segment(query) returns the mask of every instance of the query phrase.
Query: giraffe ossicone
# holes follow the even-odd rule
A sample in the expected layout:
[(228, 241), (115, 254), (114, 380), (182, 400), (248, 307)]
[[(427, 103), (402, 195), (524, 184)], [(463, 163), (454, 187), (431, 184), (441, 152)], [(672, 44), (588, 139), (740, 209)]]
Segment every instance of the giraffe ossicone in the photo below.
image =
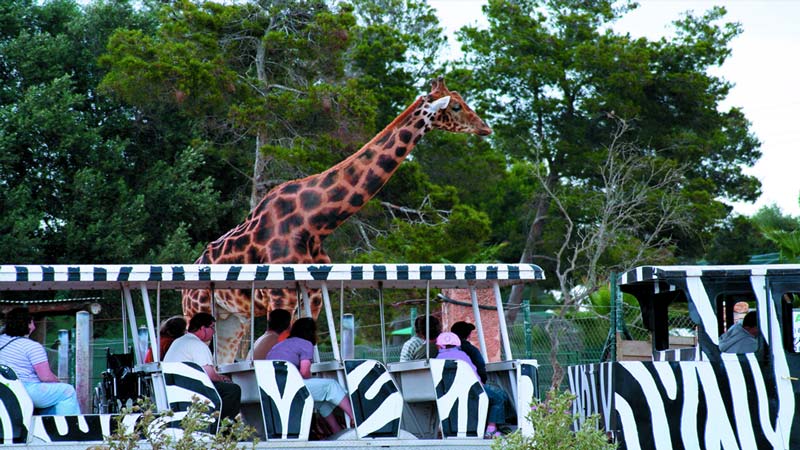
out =
[[(442, 76), (432, 81), (430, 94), (421, 96), (371, 140), (349, 157), (323, 172), (300, 179), (288, 181), (270, 190), (260, 201), (243, 222), (208, 245), (195, 264), (257, 264), (262, 263), (329, 264), (330, 260), (323, 250), (322, 241), (345, 221), (360, 210), (388, 181), (419, 140), (432, 129), (483, 136), (491, 134), (492, 130), (469, 106), (458, 93), (447, 89)], [(249, 322), (252, 301), (255, 316), (265, 316), (273, 309), (280, 308), (294, 311), (297, 306), (297, 293), (287, 289), (255, 290), (253, 299), (249, 290), (220, 290), (213, 291), (217, 308), (217, 363), (232, 362)], [(183, 314), (188, 318), (198, 312), (211, 312), (211, 292), (207, 290), (183, 290)], [(310, 292), (312, 316), (317, 317), (321, 304), (321, 294)]]

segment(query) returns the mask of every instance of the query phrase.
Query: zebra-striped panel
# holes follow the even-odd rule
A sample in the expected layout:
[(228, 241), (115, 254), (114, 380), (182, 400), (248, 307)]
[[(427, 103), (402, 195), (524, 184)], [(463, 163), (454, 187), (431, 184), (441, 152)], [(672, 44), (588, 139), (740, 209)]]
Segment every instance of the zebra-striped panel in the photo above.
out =
[(319, 265), (296, 264), (192, 265), (135, 265), (0, 265), (0, 290), (101, 289), (117, 289), (120, 283), (144, 283), (152, 287), (158, 284), (165, 288), (201, 288), (213, 281), (218, 288), (247, 288), (251, 282), (269, 282), (269, 287), (294, 287), (296, 282), (326, 282), (344, 281), (349, 287), (382, 285), (386, 287), (403, 286), (425, 286), (428, 282), (433, 287), (464, 285), (464, 281), (478, 286), (488, 287), (495, 283), (502, 285), (543, 280), (544, 274), (541, 268), (532, 264), (341, 264)]
[(15, 443), (26, 443), (31, 435), (31, 418), (33, 414), (33, 404), (23, 385), (13, 370), (8, 366), (0, 364), (0, 443), (5, 445)]
[(216, 433), (220, 422), (212, 418), (211, 414), (215, 411), (221, 411), (221, 399), (212, 382), (202, 367), (192, 362), (172, 362), (166, 363), (162, 362), (161, 367), (164, 380), (167, 402), (171, 410), (175, 413), (170, 428), (180, 428), (180, 422), (185, 415), (192, 403), (204, 403), (208, 404), (209, 426), (209, 433)]
[(345, 360), (344, 364), (348, 385), (350, 389), (349, 393), (359, 437), (398, 437), (403, 407), (403, 398), (395, 382), (381, 362), (373, 360)]
[(488, 408), (488, 398), (477, 376), (469, 365), (465, 361), (445, 359), (434, 359), (429, 360), (436, 396), (436, 404), (443, 437), (482, 437), (485, 430)]
[(779, 425), (774, 423), (774, 411), (767, 393), (772, 387), (765, 382), (761, 369), (753, 354), (743, 355), (727, 355), (722, 363), (705, 361), (657, 362), (631, 361), (575, 366), (568, 368), (570, 390), (578, 397), (573, 404), (573, 412), (583, 418), (591, 414), (600, 414), (606, 431), (610, 431), (622, 444), (621, 448), (636, 449), (781, 449), (788, 448)]
[(533, 436), (534, 432), (534, 424), (529, 420), (528, 415), (533, 401), (539, 398), (538, 361), (534, 360), (518, 360), (516, 371), (517, 387), (517, 399), (516, 404), (517, 408), (518, 428), (520, 432), (528, 436)]
[(112, 414), (100, 414), (96, 415), (50, 416), (33, 416), (33, 442), (102, 442), (117, 430), (117, 418), (122, 416), (122, 425), (128, 433), (133, 433), (137, 422), (141, 418), (141, 414), (131, 414), (123, 416)]
[(296, 367), (287, 361), (273, 360), (255, 360), (253, 364), (260, 395), (261, 408), (267, 440), (285, 440), (290, 439), (303, 441), (308, 440), (313, 412), (314, 401), (304, 383), (302, 377)]

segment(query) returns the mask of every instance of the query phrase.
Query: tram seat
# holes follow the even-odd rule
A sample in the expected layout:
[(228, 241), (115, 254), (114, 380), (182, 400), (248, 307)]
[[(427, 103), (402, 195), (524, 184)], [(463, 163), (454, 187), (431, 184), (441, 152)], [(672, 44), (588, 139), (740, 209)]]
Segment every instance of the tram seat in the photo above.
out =
[(31, 422), (33, 414), (33, 403), (15, 372), (8, 366), (0, 364), (0, 444), (6, 445), (14, 443), (26, 443), (31, 435)]
[(345, 360), (344, 364), (350, 399), (356, 424), (357, 433), (359, 438), (369, 438), (398, 437), (400, 432), (400, 423), (403, 410), (403, 398), (394, 380), (383, 363), (375, 360)]
[(166, 400), (171, 410), (175, 413), (168, 427), (179, 429), (181, 420), (186, 414), (191, 404), (198, 402), (206, 403), (210, 409), (207, 411), (209, 424), (208, 433), (215, 434), (219, 426), (219, 421), (212, 418), (212, 413), (221, 410), (221, 399), (212, 382), (202, 367), (192, 362), (161, 362), (161, 366), (166, 394)]
[(263, 429), (267, 440), (292, 440), (307, 441), (310, 433), (314, 402), (299, 372), (295, 366), (287, 361), (273, 360), (255, 360), (253, 366), (258, 387)]
[(465, 361), (445, 359), (429, 359), (436, 396), (436, 403), (442, 436), (446, 438), (483, 438), (488, 412), (488, 398), (478, 377), (470, 366)]
[[(115, 415), (107, 414), (93, 414), (68, 416), (56, 415), (34, 415), (33, 403), (22, 383), (11, 368), (0, 364), (0, 445), (33, 443), (72, 442), (102, 442), (108, 433), (116, 426)], [(128, 430), (132, 431), (139, 414), (127, 416), (124, 423)]]

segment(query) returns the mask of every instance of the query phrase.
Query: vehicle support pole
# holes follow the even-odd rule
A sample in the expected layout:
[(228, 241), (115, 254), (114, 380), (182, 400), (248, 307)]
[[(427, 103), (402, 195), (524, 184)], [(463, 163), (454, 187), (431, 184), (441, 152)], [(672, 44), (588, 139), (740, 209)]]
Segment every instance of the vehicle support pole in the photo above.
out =
[[(217, 319), (216, 308), (215, 287), (215, 283), (210, 283), (210, 292), (211, 314), (215, 318), (215, 322)], [(213, 342), (213, 363), (214, 367), (218, 367), (218, 362), (217, 355), (219, 354), (218, 349), (218, 339), (215, 331)]]
[(474, 319), (480, 347), (481, 354), (486, 362), (489, 362), (486, 346), (484, 330), (483, 331), (482, 323), (476, 290), (474, 286), (470, 286), (470, 294), (472, 303)]
[(91, 410), (91, 385), (92, 363), (91, 345), (92, 331), (92, 315), (86, 311), (79, 311), (76, 315), (76, 341), (75, 372), (76, 376), (75, 385), (79, 406), (82, 413), (87, 415)]
[(321, 288), (323, 299), (323, 304), (325, 308), (327, 323), (328, 321), (328, 329), (330, 330), (330, 334), (333, 356), (335, 360), (342, 361), (340, 352), (339, 351), (339, 347), (338, 338), (332, 313), (332, 309), (327, 284), (323, 282)]
[[(255, 316), (254, 315), (256, 298), (255, 293), (256, 293), (255, 286), (255, 282), (252, 282), (251, 286), (250, 307), (250, 347), (251, 356), (254, 349), (254, 342), (255, 338), (254, 335), (255, 331), (254, 328), (254, 324)], [(267, 325), (267, 329), (269, 329), (269, 322)]]
[[(513, 356), (511, 350), (510, 342), (508, 334), (508, 330), (502, 300), (499, 284), (494, 281), (493, 287), (496, 303), (501, 337), (505, 355), (505, 360), (512, 360)], [(512, 392), (512, 398), (517, 399), (518, 397), (518, 392), (516, 375), (513, 371), (509, 373), (510, 379), (510, 384)]]
[(159, 281), (156, 293), (156, 312), (155, 321), (156, 327), (159, 327), (155, 331), (155, 336), (156, 340), (153, 343), (153, 349), (152, 353), (154, 362), (160, 362), (163, 355), (160, 355), (160, 334), (161, 318), (160, 285)]
[(430, 281), (426, 281), (426, 298), (425, 307), (426, 319), (425, 321), (426, 325), (425, 340), (426, 360), (430, 360), (430, 344), (429, 346), (430, 338)]
[(64, 329), (60, 329), (58, 333), (58, 339), (59, 343), (58, 352), (58, 377), (61, 382), (69, 383), (69, 349), (70, 351), (69, 342), (69, 330)]
[[(138, 336), (138, 332), (136, 322), (132, 299), (129, 286), (123, 285), (122, 289), (125, 300), (125, 305), (126, 305), (128, 321), (131, 331), (132, 339)], [(136, 364), (139, 365), (143, 363), (143, 356), (138, 345), (133, 345)]]
[(379, 306), (381, 333), (382, 361), (385, 365), (387, 361), (386, 354), (386, 345), (385, 322), (384, 304), (383, 287), (383, 283), (379, 283), (378, 288)]
[(349, 313), (347, 314), (343, 314), (341, 323), (342, 329), (342, 357), (344, 360), (349, 359), (354, 359), (355, 355), (354, 346), (355, 334), (354, 315)]
[[(153, 317), (147, 288), (145, 283), (141, 283), (140, 287), (145, 315), (147, 329), (148, 333), (149, 341), (154, 348), (153, 351), (153, 355), (157, 354), (158, 350), (156, 350), (157, 344), (155, 327), (153, 323)], [(157, 285), (157, 297), (160, 290), (160, 281)], [(143, 351), (146, 352), (146, 345)]]
[(505, 360), (513, 360), (506, 321), (499, 284), (494, 281), (493, 288), (496, 302), (501, 338), (505, 355)]
[[(296, 292), (300, 292), (303, 305), (304, 317), (313, 318), (311, 312), (310, 298), (308, 292), (307, 286), (296, 283)], [(320, 362), (320, 359), (318, 347), (315, 344), (314, 349), (313, 362)]]

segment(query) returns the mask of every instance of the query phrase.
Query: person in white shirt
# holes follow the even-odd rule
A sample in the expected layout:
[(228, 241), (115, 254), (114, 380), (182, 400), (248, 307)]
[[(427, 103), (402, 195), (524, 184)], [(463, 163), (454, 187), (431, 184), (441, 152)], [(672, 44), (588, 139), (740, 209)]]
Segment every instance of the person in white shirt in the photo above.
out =
[(221, 418), (228, 418), (233, 420), (239, 412), (241, 401), (241, 388), (235, 384), (226, 376), (220, 374), (216, 371), (210, 349), (208, 345), (214, 336), (215, 328), (215, 320), (212, 315), (200, 312), (191, 318), (186, 334), (175, 340), (172, 344), (164, 357), (164, 362), (193, 362), (201, 366), (210, 378), (221, 398), (222, 404), (220, 414)]
[(61, 382), (51, 370), (44, 347), (39, 343), (27, 337), (36, 329), (34, 321), (27, 308), (15, 308), (6, 314), (4, 333), (0, 335), (0, 363), (12, 368), (30, 396), (34, 406), (43, 415), (80, 415), (80, 410), (75, 389), (71, 385)]

